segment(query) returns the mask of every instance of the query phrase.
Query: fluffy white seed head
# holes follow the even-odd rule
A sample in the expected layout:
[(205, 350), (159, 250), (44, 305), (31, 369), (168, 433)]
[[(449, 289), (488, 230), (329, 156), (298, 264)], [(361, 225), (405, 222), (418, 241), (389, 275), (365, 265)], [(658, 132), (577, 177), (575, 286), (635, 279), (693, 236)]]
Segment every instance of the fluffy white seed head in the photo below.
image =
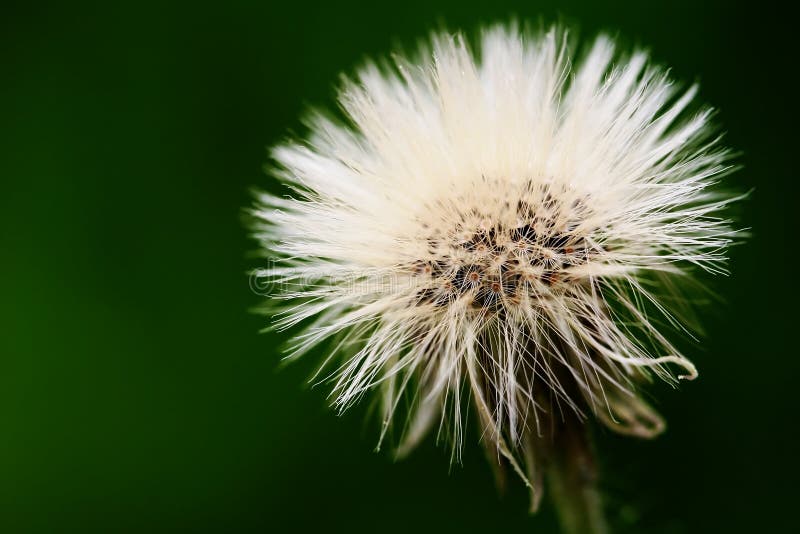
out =
[(332, 340), (329, 370), (336, 405), (345, 409), (371, 390), (380, 390), (386, 429), (402, 405), (401, 452), (412, 446), (438, 421), (449, 433), (458, 455), (469, 398), (479, 415), (484, 439), (498, 448), (522, 474), (516, 447), (527, 433), (540, 433), (540, 415), (569, 410), (582, 417), (593, 415), (617, 431), (640, 436), (653, 436), (664, 428), (660, 417), (635, 395), (634, 383), (653, 374), (670, 382), (696, 376), (695, 368), (663, 336), (661, 328), (679, 326), (663, 303), (674, 279), (695, 267), (719, 273), (733, 232), (717, 214), (733, 198), (711, 191), (718, 178), (728, 170), (728, 151), (719, 147), (709, 124), (710, 110), (689, 111), (697, 87), (677, 88), (660, 68), (648, 66), (646, 54), (616, 55), (611, 39), (600, 36), (586, 56), (574, 65), (562, 31), (534, 34), (496, 26), (482, 34), (478, 58), (459, 37), (436, 35), (415, 61), (398, 58), (392, 66), (366, 65), (342, 89), (339, 100), (350, 124), (343, 125), (318, 113), (311, 117), (308, 141), (291, 141), (274, 149), (280, 175), (293, 191), (288, 196), (258, 195), (256, 234), (266, 254), (281, 260), (258, 272), (283, 288), (278, 297), (290, 301), (278, 316), (278, 327), (304, 326), (292, 350), (296, 356), (325, 340)]

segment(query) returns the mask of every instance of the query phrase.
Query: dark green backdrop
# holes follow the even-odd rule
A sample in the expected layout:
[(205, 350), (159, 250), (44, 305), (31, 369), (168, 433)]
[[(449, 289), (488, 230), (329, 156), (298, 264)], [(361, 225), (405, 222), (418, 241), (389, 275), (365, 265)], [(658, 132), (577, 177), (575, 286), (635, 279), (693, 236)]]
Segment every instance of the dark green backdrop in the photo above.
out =
[(448, 468), (448, 452), (429, 442), (407, 461), (394, 464), (387, 455), (373, 453), (376, 425), (364, 422), (364, 406), (339, 419), (326, 408), (325, 390), (303, 387), (314, 361), (278, 370), (277, 336), (256, 334), (265, 320), (246, 313), (259, 299), (249, 291), (245, 271), (255, 265), (244, 253), (251, 248), (239, 221), (249, 186), (269, 184), (261, 170), (267, 148), (289, 130), (303, 131), (297, 118), (308, 103), (330, 106), (338, 72), (351, 69), (366, 55), (386, 53), (398, 42), (407, 45), (440, 23), (472, 31), (480, 22), (503, 20), (510, 14), (578, 23), (584, 37), (606, 28), (647, 47), (681, 79), (702, 81), (702, 99), (720, 108), (729, 144), (741, 150), (744, 169), (730, 179), (739, 189), (757, 188), (741, 214), (755, 238), (733, 251), (733, 275), (713, 283), (726, 302), (706, 309), (707, 338), (689, 351), (702, 376), (677, 392), (657, 386), (658, 405), (671, 423), (668, 433), (654, 442), (637, 442), (602, 433), (599, 441), (612, 520), (622, 532), (786, 532), (797, 516), (796, 405), (800, 361), (790, 336), (796, 313), (795, 244), (788, 238), (797, 212), (795, 94), (796, 48), (787, 15), (768, 2), (587, 2), (404, 2), (336, 5), (299, 2), (117, 3), (101, 6), (5, 4), (0, 15), (0, 303), (0, 532), (137, 531), (503, 532), (554, 532), (553, 514), (527, 517), (525, 490), (518, 484), (499, 499), (473, 433), (463, 467)]

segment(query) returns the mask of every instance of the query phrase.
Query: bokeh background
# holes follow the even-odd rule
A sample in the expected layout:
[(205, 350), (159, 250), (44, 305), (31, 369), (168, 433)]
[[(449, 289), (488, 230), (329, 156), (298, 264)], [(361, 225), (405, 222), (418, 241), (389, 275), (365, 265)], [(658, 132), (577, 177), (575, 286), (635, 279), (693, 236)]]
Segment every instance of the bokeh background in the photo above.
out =
[(429, 440), (409, 459), (395, 464), (387, 453), (374, 453), (377, 423), (364, 421), (366, 405), (340, 418), (327, 409), (326, 389), (306, 386), (315, 358), (279, 370), (279, 336), (257, 334), (266, 320), (247, 312), (261, 300), (249, 290), (245, 272), (256, 265), (240, 219), (250, 186), (274, 187), (262, 170), (268, 147), (290, 131), (304, 132), (298, 118), (309, 104), (331, 107), (338, 74), (442, 25), (474, 31), (480, 23), (519, 18), (576, 24), (585, 38), (605, 29), (646, 47), (680, 79), (701, 81), (701, 98), (719, 108), (729, 144), (741, 151), (744, 168), (728, 181), (742, 190), (756, 188), (740, 215), (755, 237), (732, 253), (733, 274), (711, 285), (724, 299), (704, 310), (707, 338), (689, 350), (702, 375), (676, 392), (660, 385), (651, 389), (671, 426), (661, 439), (645, 443), (602, 433), (598, 437), (610, 516), (617, 532), (788, 532), (796, 528), (798, 489), (796, 413), (800, 361), (794, 340), (797, 303), (796, 246), (789, 236), (797, 217), (796, 43), (794, 25), (778, 5), (767, 2), (622, 1), (408, 2), (218, 2), (4, 3), (0, 17), (0, 518), (1, 532), (555, 532), (551, 510), (529, 518), (521, 483), (500, 498), (473, 433), (462, 466), (448, 467), (448, 451)]

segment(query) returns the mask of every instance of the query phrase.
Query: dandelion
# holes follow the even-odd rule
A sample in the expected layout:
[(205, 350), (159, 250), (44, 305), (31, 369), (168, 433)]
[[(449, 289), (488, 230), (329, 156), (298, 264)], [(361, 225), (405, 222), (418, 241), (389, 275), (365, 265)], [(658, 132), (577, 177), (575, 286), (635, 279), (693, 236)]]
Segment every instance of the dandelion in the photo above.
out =
[(636, 392), (654, 376), (672, 384), (698, 376), (694, 366), (665, 336), (666, 330), (687, 330), (678, 310), (686, 303), (675, 283), (697, 271), (724, 272), (725, 252), (735, 234), (719, 212), (735, 199), (712, 188), (730, 169), (730, 156), (710, 123), (711, 110), (693, 107), (697, 86), (681, 89), (642, 52), (618, 55), (611, 39), (601, 35), (582, 59), (574, 63), (565, 33), (557, 29), (536, 33), (498, 25), (483, 32), (475, 53), (460, 36), (434, 35), (415, 58), (365, 65), (353, 80), (345, 79), (339, 98), (346, 122), (316, 112), (308, 119), (309, 139), (286, 142), (272, 151), (279, 175), (291, 189), (288, 196), (259, 193), (253, 213), (255, 234), (265, 254), (280, 260), (256, 273), (279, 285), (284, 304), (275, 316), (277, 328), (297, 328), (290, 358), (326, 341), (331, 355), (319, 376), (331, 382), (334, 406), (343, 411), (373, 390), (382, 408), (383, 424), (379, 444), (389, 435), (396, 436), (398, 454), (409, 452), (432, 427), (452, 443), (453, 461), (459, 461), (468, 414), (476, 414), (481, 437), (498, 467), (509, 466), (529, 485), (535, 510), (547, 481), (562, 512), (566, 529), (602, 531), (587, 424), (593, 418), (616, 432), (647, 438), (664, 431), (664, 421)]

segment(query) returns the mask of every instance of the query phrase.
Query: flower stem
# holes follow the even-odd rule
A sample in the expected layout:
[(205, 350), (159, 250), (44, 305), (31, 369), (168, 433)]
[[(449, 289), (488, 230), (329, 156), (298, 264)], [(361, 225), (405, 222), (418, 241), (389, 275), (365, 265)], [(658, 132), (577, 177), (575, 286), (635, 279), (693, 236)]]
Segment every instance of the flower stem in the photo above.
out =
[(576, 420), (565, 421), (556, 429), (551, 451), (551, 456), (547, 471), (549, 488), (564, 534), (608, 534), (608, 529), (604, 514), (601, 496), (597, 488), (597, 471), (586, 425)]

